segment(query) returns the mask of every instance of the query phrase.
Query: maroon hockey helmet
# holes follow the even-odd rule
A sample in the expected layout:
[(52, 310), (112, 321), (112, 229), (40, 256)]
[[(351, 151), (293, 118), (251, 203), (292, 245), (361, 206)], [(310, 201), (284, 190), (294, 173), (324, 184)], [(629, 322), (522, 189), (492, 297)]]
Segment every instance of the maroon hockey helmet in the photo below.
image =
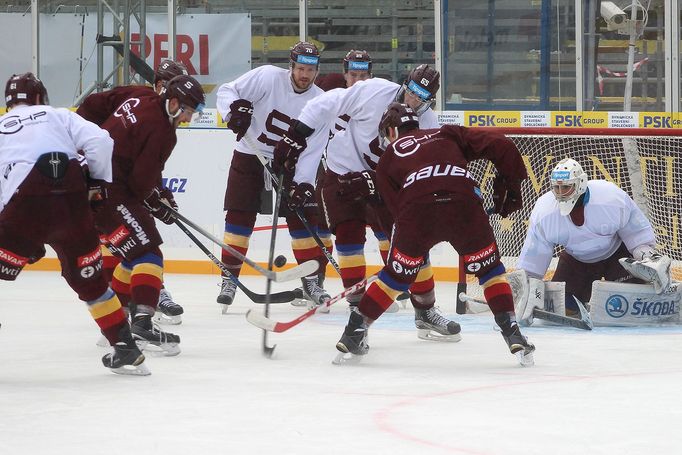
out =
[(343, 63), (343, 69), (346, 74), (349, 70), (366, 71), (371, 74), (372, 68), (372, 60), (369, 54), (366, 50), (353, 50), (353, 49), (348, 52), (344, 58)]
[[(166, 101), (166, 109), (171, 117), (176, 117), (180, 112), (186, 108), (191, 108), (197, 113), (202, 112), (205, 106), (205, 94), (203, 89), (199, 82), (189, 75), (181, 75), (173, 78), (165, 84), (160, 96)], [(173, 98), (177, 98), (182, 108), (174, 115), (171, 115), (168, 108), (168, 102)]]
[(419, 127), (419, 118), (415, 111), (407, 105), (402, 103), (392, 102), (384, 112), (379, 123), (378, 131), (379, 137), (379, 145), (384, 151), (391, 142), (386, 131), (390, 128), (395, 128), (399, 131), (408, 131)]
[[(16, 104), (23, 103), (31, 105), (38, 104), (49, 104), (47, 91), (41, 80), (36, 77), (32, 72), (20, 74), (15, 74), (10, 77), (6, 84), (5, 91), (5, 99), (7, 108), (10, 108)], [(35, 103), (36, 95), (40, 95), (40, 101)]]
[(314, 65), (318, 66), (320, 55), (318, 48), (313, 43), (301, 41), (292, 47), (290, 51), (290, 61), (292, 66), (295, 63)]
[(435, 104), (435, 98), (440, 86), (440, 74), (438, 71), (426, 64), (421, 64), (412, 70), (409, 74), (407, 79), (401, 88), (396, 99), (397, 101), (404, 102), (404, 95), (406, 91), (409, 91), (419, 98), (423, 103), (415, 109), (419, 116)]
[(184, 75), (188, 75), (188, 71), (186, 67), (183, 63), (174, 61), (170, 59), (163, 59), (160, 63), (156, 69), (154, 77), (154, 84), (156, 85), (158, 81), (168, 81), (177, 76)]

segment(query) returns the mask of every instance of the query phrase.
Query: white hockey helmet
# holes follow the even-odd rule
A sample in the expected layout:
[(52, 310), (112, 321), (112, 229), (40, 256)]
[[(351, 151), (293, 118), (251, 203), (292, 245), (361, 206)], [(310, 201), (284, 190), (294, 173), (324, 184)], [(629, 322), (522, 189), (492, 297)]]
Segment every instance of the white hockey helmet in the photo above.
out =
[(568, 215), (571, 211), (579, 198), (587, 189), (587, 175), (578, 162), (570, 158), (566, 158), (559, 162), (552, 171), (550, 177), (551, 190), (559, 205), (561, 215)]

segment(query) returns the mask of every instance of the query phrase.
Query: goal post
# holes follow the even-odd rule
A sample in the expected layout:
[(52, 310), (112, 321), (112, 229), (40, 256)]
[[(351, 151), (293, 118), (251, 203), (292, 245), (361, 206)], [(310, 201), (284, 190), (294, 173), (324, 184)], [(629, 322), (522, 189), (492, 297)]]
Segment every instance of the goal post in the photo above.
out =
[[(590, 179), (604, 179), (615, 183), (632, 197), (652, 223), (656, 234), (657, 248), (674, 260), (673, 274), (676, 279), (682, 279), (682, 141), (682, 129), (570, 128), (484, 128), (490, 131), (504, 134), (514, 142), (522, 155), (529, 177), (522, 185), (523, 208), (505, 219), (493, 214), (490, 219), (507, 271), (514, 270), (526, 234), (529, 216), (536, 201), (541, 195), (550, 190), (549, 177), (552, 169), (563, 158), (572, 158), (580, 163)], [(494, 166), (488, 160), (478, 160), (470, 164), (470, 170), (480, 184), (486, 207), (492, 207), (492, 183), (495, 176)], [(472, 276), (467, 276), (467, 284), (476, 284), (476, 279)], [(551, 269), (545, 278), (550, 278), (553, 273)]]

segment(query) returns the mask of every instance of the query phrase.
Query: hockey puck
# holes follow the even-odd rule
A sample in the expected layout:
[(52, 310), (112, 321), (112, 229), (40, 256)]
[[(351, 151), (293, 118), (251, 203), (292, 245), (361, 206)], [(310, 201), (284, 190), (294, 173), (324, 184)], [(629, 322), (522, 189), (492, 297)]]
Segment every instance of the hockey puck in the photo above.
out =
[(286, 266), (287, 261), (286, 257), (284, 255), (280, 255), (276, 257), (274, 261), (274, 265), (277, 267), (283, 267), (285, 264)]

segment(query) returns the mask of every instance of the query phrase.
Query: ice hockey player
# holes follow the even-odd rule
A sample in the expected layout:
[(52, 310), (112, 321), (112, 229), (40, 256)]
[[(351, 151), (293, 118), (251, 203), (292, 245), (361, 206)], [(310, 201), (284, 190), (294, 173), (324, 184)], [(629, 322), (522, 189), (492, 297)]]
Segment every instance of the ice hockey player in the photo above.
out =
[[(379, 124), (380, 147), (385, 148), (376, 168), (376, 181), (379, 193), (395, 219), (388, 262), (379, 273), (378, 279), (370, 284), (358, 306), (351, 311), (348, 323), (336, 347), (340, 352), (334, 363), (357, 360), (368, 352), (367, 333), (369, 326), (380, 317), (397, 296), (411, 285), (433, 246), (443, 241), (449, 242), (464, 259), (465, 269), (476, 276), (484, 290), (484, 295), (511, 353), (516, 355), (523, 365), (531, 365), (534, 348), (521, 333), (515, 319), (513, 299), (487, 213), (483, 208), (478, 185), (467, 169), (469, 161), (484, 158), (494, 163), (498, 175), (495, 179), (495, 212), (505, 217), (522, 206), (520, 184), (527, 176), (521, 156), (512, 142), (500, 134), (450, 125), (435, 129), (419, 129), (419, 119), (414, 110), (405, 104), (392, 103), (384, 113)], [(450, 337), (460, 338), (460, 325), (442, 317), (431, 303), (415, 310), (417, 326), (420, 330), (433, 329), (440, 333), (445, 332), (438, 326), (446, 326)]]
[[(169, 225), (175, 219), (164, 203), (177, 208), (170, 191), (161, 187), (161, 172), (176, 143), (176, 128), (182, 122), (187, 122), (204, 109), (205, 95), (201, 86), (192, 76), (180, 75), (167, 82), (160, 96), (153, 92), (132, 97), (122, 103), (102, 125), (114, 141), (113, 162), (113, 181), (109, 188), (108, 198), (96, 213), (96, 225), (105, 236), (107, 247), (122, 260), (113, 273), (112, 287), (122, 299), (130, 299), (133, 337), (144, 347), (152, 344), (165, 355), (177, 355), (179, 351), (179, 336), (161, 331), (151, 322), (158, 303), (163, 274), (163, 256), (159, 247), (162, 241), (154, 221), (154, 217)], [(102, 94), (95, 94), (90, 97), (98, 97)]]
[[(144, 375), (149, 374), (144, 357), (133, 340), (129, 324), (118, 298), (109, 286), (102, 272), (102, 258), (99, 247), (99, 241), (89, 204), (89, 185), (95, 191), (103, 182), (112, 180), (112, 140), (106, 132), (66, 109), (55, 109), (49, 106), (47, 91), (42, 82), (31, 73), (10, 76), (5, 88), (5, 96), (8, 112), (0, 118), (0, 191), (3, 209), (0, 215), (0, 279), (13, 282), (27, 263), (44, 254), (44, 245), (49, 244), (56, 252), (62, 268), (62, 275), (81, 300), (86, 303), (91, 315), (114, 350), (102, 358), (103, 365), (116, 373)], [(90, 182), (86, 179), (79, 162), (79, 149), (84, 154), (88, 162)]]
[[(381, 78), (373, 78), (358, 82), (348, 89), (326, 92), (305, 106), (298, 119), (275, 149), (275, 163), (285, 167), (295, 167), (295, 180), (299, 194), (311, 193), (316, 171), (323, 151), (313, 145), (319, 136), (327, 136), (328, 126), (340, 116), (348, 118), (345, 133), (334, 135), (327, 147), (327, 167), (321, 190), (324, 214), (335, 239), (343, 285), (347, 288), (363, 280), (366, 274), (364, 250), (367, 224), (378, 224), (386, 236), (391, 232), (392, 218), (385, 205), (377, 201), (373, 170), (381, 154), (377, 126), (386, 107), (396, 99), (409, 105), (418, 114), (421, 128), (435, 128), (439, 126), (436, 115), (431, 108), (440, 86), (440, 74), (428, 65), (420, 65), (412, 70), (402, 86)], [(418, 318), (427, 315), (419, 309), (432, 308), (435, 302), (433, 274), (430, 265), (426, 260), (411, 287), (411, 300)], [(348, 298), (351, 307), (359, 303), (364, 289)], [(418, 330), (420, 338), (433, 339)]]
[[(224, 242), (246, 255), (257, 214), (262, 210), (262, 193), (266, 182), (270, 186), (270, 178), (265, 172), (258, 155), (268, 160), (272, 159), (274, 146), (286, 132), (294, 118), (298, 116), (305, 103), (323, 92), (314, 84), (319, 68), (320, 53), (314, 43), (300, 42), (291, 48), (289, 70), (267, 65), (255, 68), (231, 82), (221, 85), (217, 94), (217, 107), (228, 128), (237, 134), (237, 144), (230, 167), (224, 201), (225, 217)], [(320, 265), (318, 272), (325, 269), (327, 261), (323, 253), (293, 211), (287, 211), (285, 206), (279, 215), (285, 216), (292, 239), (292, 249), (298, 263), (316, 259)], [(329, 294), (319, 286), (317, 273), (301, 279), (306, 298), (319, 305), (329, 299)], [(237, 284), (223, 275), (221, 290), (217, 298), (225, 315), (235, 296)], [(223, 249), (222, 260), (233, 275), (238, 277), (243, 263)], [(313, 203), (303, 208), (310, 225), (316, 225), (317, 208)], [(320, 148), (324, 147), (327, 137), (320, 137)], [(291, 185), (288, 177), (282, 189)], [(297, 193), (290, 196), (296, 199), (302, 197)]]
[[(567, 315), (578, 316), (580, 312), (576, 298), (582, 304), (590, 301), (593, 281), (603, 279), (613, 282), (652, 282), (657, 293), (663, 292), (670, 283), (670, 258), (656, 252), (654, 229), (630, 196), (614, 184), (604, 180), (589, 180), (581, 165), (575, 159), (567, 158), (560, 161), (553, 169), (550, 175), (551, 190), (542, 195), (536, 202), (530, 216), (528, 232), (519, 258), (518, 267), (526, 273), (527, 278), (535, 283), (540, 292), (530, 294), (529, 299), (524, 302), (517, 302), (517, 317), (525, 322), (532, 323), (532, 310), (536, 307), (543, 308), (544, 304), (542, 281), (551, 261), (555, 247), (561, 244), (565, 249), (560, 254), (556, 270), (552, 278), (553, 282), (565, 282), (565, 309)], [(620, 258), (629, 258), (622, 266)]]
[[(126, 100), (137, 95), (148, 95), (152, 89), (143, 85), (129, 85), (127, 86), (118, 86), (95, 97), (87, 97), (78, 108), (77, 113), (87, 120), (101, 126), (118, 107)], [(172, 296), (163, 283), (162, 283), (155, 321), (174, 325), (182, 323), (182, 315), (184, 311), (182, 306), (173, 301)], [(162, 91), (164, 83), (179, 75), (189, 75), (184, 64), (168, 59), (163, 59), (155, 70), (153, 91), (158, 94)], [(115, 256), (103, 245), (102, 250), (105, 276), (111, 281), (113, 272), (121, 259)]]
[(332, 73), (319, 76), (316, 81), (316, 84), (325, 91), (328, 91), (337, 88), (349, 88), (356, 82), (368, 79), (372, 77), (372, 60), (370, 54), (365, 50), (358, 50), (352, 49), (348, 51), (343, 60), (343, 73)]

